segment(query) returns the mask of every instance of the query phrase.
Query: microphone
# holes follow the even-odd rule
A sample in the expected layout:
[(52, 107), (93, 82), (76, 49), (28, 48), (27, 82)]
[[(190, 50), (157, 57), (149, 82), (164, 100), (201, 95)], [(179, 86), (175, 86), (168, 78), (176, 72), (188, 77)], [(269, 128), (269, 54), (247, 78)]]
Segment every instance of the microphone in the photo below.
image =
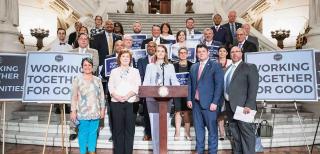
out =
[(164, 87), (164, 69), (165, 63), (163, 63), (159, 66), (161, 66), (162, 72), (162, 83)]

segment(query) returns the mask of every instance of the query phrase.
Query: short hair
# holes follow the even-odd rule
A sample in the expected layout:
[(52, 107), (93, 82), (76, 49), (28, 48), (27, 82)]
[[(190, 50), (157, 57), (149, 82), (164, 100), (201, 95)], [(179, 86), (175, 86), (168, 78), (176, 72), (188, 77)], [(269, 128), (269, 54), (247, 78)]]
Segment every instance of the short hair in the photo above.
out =
[(223, 17), (219, 14), (215, 14), (213, 17), (214, 19), (215, 16), (219, 16), (221, 18)]
[(169, 23), (165, 22), (166, 23), (162, 23), (160, 27), (160, 30), (162, 34), (163, 32), (163, 27), (166, 25), (168, 28), (169, 29), (168, 34), (172, 35), (172, 31)]
[(238, 28), (236, 31), (236, 33), (241, 32), (245, 33), (243, 34), (246, 35), (247, 35), (246, 31), (242, 28)]
[(188, 54), (188, 49), (186, 47), (182, 47), (178, 49), (178, 53), (179, 55), (181, 50), (186, 50)]
[(148, 44), (153, 44), (151, 45), (155, 46), (156, 49), (157, 45), (156, 42), (152, 41), (148, 42), (147, 45), (148, 47)]
[(192, 20), (194, 23), (194, 19), (191, 17), (190, 17), (186, 19), (186, 24), (188, 20)]
[[(165, 45), (161, 44), (157, 46), (157, 50), (159, 47), (164, 49), (166, 54), (164, 58), (164, 63), (167, 64), (169, 63), (168, 56), (168, 51)], [(155, 56), (155, 60), (157, 61), (157, 56)]]
[(132, 61), (132, 54), (130, 50), (125, 48), (123, 49), (118, 53), (117, 62), (118, 66), (122, 65), (121, 64), (121, 63), (120, 59), (123, 54), (129, 54), (130, 60), (129, 65), (131, 65)]
[(178, 38), (181, 33), (183, 32), (185, 35), (185, 41), (187, 36), (186, 35), (186, 31), (184, 30), (179, 30), (177, 33), (176, 38), (176, 42), (178, 42)]
[(93, 59), (89, 57), (86, 57), (82, 59), (81, 64), (82, 69), (83, 67), (83, 65), (85, 61), (86, 61), (92, 65), (93, 67)]
[(136, 23), (141, 25), (142, 27), (142, 23), (140, 21), (136, 21), (132, 24), (134, 25)]
[(82, 35), (85, 35), (88, 40), (90, 39), (88, 34), (84, 33), (80, 33), (78, 36), (78, 40)]
[(57, 35), (59, 31), (62, 30), (65, 32), (66, 35), (66, 30), (63, 28), (58, 28), (57, 31)]
[(126, 40), (124, 39), (129, 38), (132, 40), (133, 40), (132, 36), (129, 34), (124, 34), (122, 38), (122, 40)]
[(155, 24), (152, 26), (152, 31), (154, 27), (156, 27), (160, 28), (161, 31), (161, 27), (159, 25)]
[(196, 47), (196, 51), (200, 48), (205, 48), (208, 52), (208, 48), (207, 45), (203, 44), (198, 44)]
[(239, 47), (235, 45), (230, 48), (230, 53), (231, 55), (231, 50), (236, 47), (237, 49), (238, 47), (242, 53), (243, 53), (243, 49), (241, 47), (240, 49)]
[(213, 30), (210, 28), (205, 28), (203, 32), (204, 33), (208, 31), (211, 31), (213, 34)]
[(86, 28), (85, 29), (88, 35), (89, 33), (88, 28), (85, 26), (83, 26), (79, 29), (81, 30), (82, 28)]
[(102, 22), (103, 20), (102, 16), (98, 15), (96, 15), (95, 18), (96, 21), (98, 17), (100, 17)]

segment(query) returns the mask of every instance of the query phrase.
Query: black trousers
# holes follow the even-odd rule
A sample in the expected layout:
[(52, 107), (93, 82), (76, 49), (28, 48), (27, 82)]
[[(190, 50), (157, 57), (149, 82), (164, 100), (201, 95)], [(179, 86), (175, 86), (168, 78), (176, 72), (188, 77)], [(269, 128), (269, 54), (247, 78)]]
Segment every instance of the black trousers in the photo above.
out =
[(112, 112), (111, 111), (112, 117), (112, 123), (113, 127), (112, 132), (112, 136), (114, 148), (113, 150), (114, 154), (132, 154), (133, 152), (133, 146), (135, 130), (135, 125), (136, 115), (134, 112), (133, 103), (123, 102), (124, 103), (118, 102), (111, 102), (110, 105)]
[(147, 106), (146, 100), (144, 99), (139, 100), (141, 101), (143, 106), (143, 110), (144, 126), (144, 131), (145, 135), (147, 135), (151, 137), (151, 131), (150, 120), (148, 111)]
[(233, 119), (234, 112), (231, 110), (230, 103), (229, 101), (225, 101), (226, 111), (228, 118), (230, 131), (232, 136), (233, 141), (231, 143), (233, 151), (234, 154), (255, 154), (255, 127), (253, 123), (249, 123)]

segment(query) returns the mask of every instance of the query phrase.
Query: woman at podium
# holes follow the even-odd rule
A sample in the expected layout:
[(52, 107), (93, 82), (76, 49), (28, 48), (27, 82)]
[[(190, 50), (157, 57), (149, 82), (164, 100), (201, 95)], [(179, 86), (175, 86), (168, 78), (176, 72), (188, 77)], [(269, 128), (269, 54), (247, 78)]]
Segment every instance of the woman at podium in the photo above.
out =
[(83, 73), (73, 79), (72, 83), (71, 106), (71, 113), (70, 117), (73, 122), (78, 126), (78, 139), (80, 154), (85, 154), (88, 152), (94, 154), (96, 149), (98, 128), (99, 126), (99, 119), (104, 118), (105, 114), (105, 97), (101, 81), (101, 79), (93, 75), (93, 60), (90, 58), (84, 58), (81, 63)]
[[(158, 45), (156, 50), (155, 57), (156, 62), (155, 63), (151, 63), (147, 65), (146, 71), (143, 84), (145, 86), (161, 86), (180, 85), (178, 80), (176, 76), (175, 70), (173, 65), (169, 63), (168, 57), (168, 53), (167, 48), (163, 45)], [(159, 144), (160, 146), (159, 139), (159, 104), (152, 98), (146, 98), (147, 106), (150, 119), (152, 137), (153, 151), (154, 154), (158, 154), (159, 152)], [(170, 109), (171, 105), (169, 103), (168, 107), (168, 111), (170, 111)], [(169, 115), (170, 114), (167, 114), (167, 119)]]
[(112, 121), (112, 131), (113, 143), (114, 147), (113, 152), (115, 154), (133, 154), (133, 148), (135, 129), (135, 125), (136, 115), (133, 108), (133, 104), (139, 101), (139, 97), (137, 96), (139, 87), (141, 84), (141, 80), (140, 75), (138, 69), (134, 68), (130, 65), (132, 62), (132, 55), (129, 49), (122, 49), (118, 55), (117, 60), (118, 67), (112, 70), (110, 76), (108, 84), (108, 88), (111, 96), (111, 104), (110, 102)]

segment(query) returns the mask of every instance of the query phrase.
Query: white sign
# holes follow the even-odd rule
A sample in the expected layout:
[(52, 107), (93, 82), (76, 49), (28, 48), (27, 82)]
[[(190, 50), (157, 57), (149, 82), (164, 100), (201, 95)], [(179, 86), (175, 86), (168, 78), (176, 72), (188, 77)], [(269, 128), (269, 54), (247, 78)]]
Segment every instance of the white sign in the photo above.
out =
[(245, 58), (248, 63), (256, 64), (259, 72), (259, 85), (258, 89), (257, 100), (272, 101), (317, 101), (316, 72), (314, 54), (314, 50), (294, 50), (292, 51), (266, 52), (251, 52), (246, 53)]
[(83, 58), (87, 57), (91, 57), (91, 55), (87, 54), (65, 53), (53, 52), (28, 52), (27, 57), (26, 70), (25, 79), (24, 83), (23, 102), (28, 102), (51, 103), (70, 103), (71, 97), (71, 92), (72, 82), (73, 78), (81, 73), (81, 62)]

